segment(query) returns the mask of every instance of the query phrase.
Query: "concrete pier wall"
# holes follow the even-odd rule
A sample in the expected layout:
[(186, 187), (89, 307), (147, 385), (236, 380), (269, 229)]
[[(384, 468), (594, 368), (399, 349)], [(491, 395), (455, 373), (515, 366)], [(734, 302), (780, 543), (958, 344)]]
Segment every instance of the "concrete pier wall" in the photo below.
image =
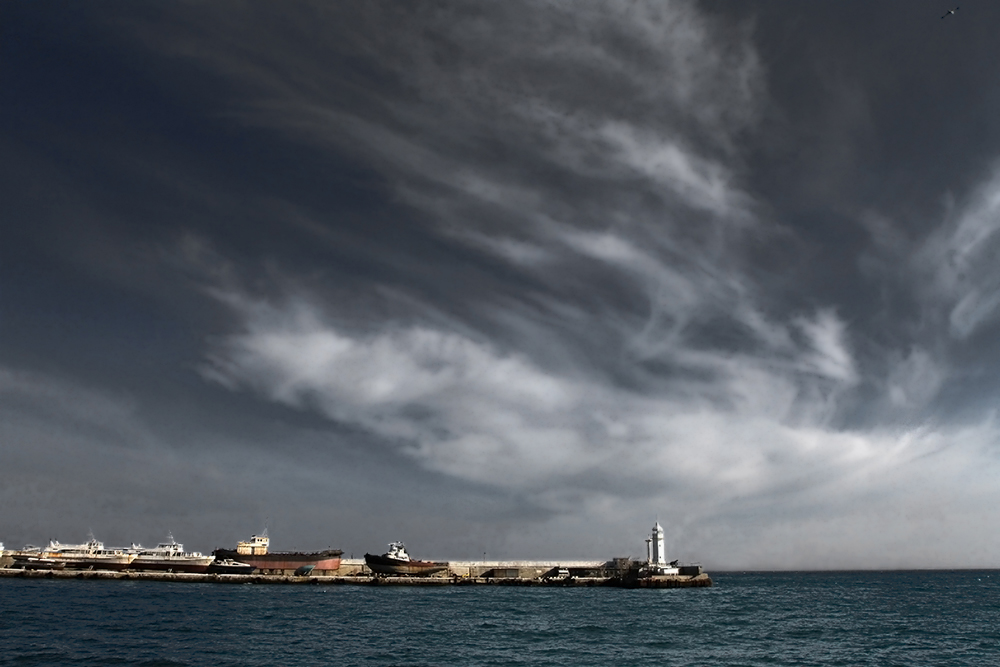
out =
[(190, 583), (301, 585), (360, 585), (383, 586), (500, 585), (511, 586), (586, 587), (657, 588), (706, 587), (713, 585), (711, 579), (705, 574), (688, 577), (677, 575), (663, 576), (637, 582), (595, 577), (539, 578), (436, 577), (376, 577), (363, 575), (328, 577), (311, 576), (204, 574), (153, 572), (131, 572), (63, 570), (27, 570), (4, 568), (0, 570), (0, 580), (17, 578), (36, 579), (114, 581), (115, 580)]
[[(497, 561), (449, 561), (449, 569), (429, 576), (444, 577), (474, 578), (481, 577), (506, 578), (530, 578), (542, 577), (550, 573), (554, 576), (560, 568), (572, 571), (606, 569), (611, 565), (603, 561)], [(333, 576), (369, 576), (373, 574), (362, 559), (342, 559), (340, 569), (335, 572), (323, 573)]]
[[(531, 579), (548, 575), (555, 576), (559, 570), (566, 569), (580, 574), (606, 567), (606, 563), (597, 561), (455, 561), (449, 562), (449, 569), (429, 576), (443, 578), (475, 578), (479, 577), (502, 578), (524, 578)], [(362, 559), (342, 559), (339, 570), (312, 570), (311, 577), (347, 577), (356, 576), (369, 577), (374, 575)], [(294, 570), (266, 570), (254, 574), (272, 576), (293, 576)], [(0, 559), (0, 568), (9, 568), (13, 563), (13, 558), (5, 554)]]
[(652, 587), (656, 588), (712, 586), (711, 579), (696, 566), (674, 569), (675, 574), (640, 577), (643, 563), (622, 558), (609, 561), (513, 561), (509, 560), (451, 561), (447, 570), (427, 576), (390, 576), (374, 575), (362, 559), (341, 559), (339, 570), (315, 570), (297, 576), (291, 571), (256, 572), (250, 575), (173, 573), (169, 572), (80, 570), (36, 570), (14, 569), (10, 551), (0, 557), (0, 577), (76, 579), (120, 579), (189, 582), (321, 584), (418, 585), (459, 585), (466, 584), (511, 585)]

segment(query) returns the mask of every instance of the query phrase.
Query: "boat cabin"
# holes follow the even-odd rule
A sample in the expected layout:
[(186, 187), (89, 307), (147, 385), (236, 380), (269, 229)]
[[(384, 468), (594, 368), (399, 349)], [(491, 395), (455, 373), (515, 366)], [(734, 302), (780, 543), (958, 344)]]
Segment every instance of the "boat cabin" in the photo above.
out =
[(252, 535), (250, 540), (237, 542), (237, 553), (241, 555), (265, 555), (268, 553), (269, 539), (266, 535)]

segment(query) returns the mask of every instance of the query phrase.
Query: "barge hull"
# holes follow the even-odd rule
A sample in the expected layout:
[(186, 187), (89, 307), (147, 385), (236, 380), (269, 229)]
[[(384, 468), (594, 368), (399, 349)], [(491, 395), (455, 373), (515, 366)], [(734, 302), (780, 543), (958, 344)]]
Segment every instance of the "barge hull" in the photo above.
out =
[(311, 553), (284, 553), (280, 552), (254, 555), (248, 554), (240, 554), (236, 550), (218, 549), (213, 553), (218, 560), (230, 559), (250, 565), (259, 570), (296, 570), (302, 567), (312, 565), (315, 570), (339, 570), (341, 562), (341, 551), (330, 551)]
[(446, 562), (412, 561), (406, 562), (400, 562), (380, 556), (366, 554), (365, 559), (366, 564), (371, 571), (378, 574), (397, 576), (426, 576), (447, 570), (450, 565)]

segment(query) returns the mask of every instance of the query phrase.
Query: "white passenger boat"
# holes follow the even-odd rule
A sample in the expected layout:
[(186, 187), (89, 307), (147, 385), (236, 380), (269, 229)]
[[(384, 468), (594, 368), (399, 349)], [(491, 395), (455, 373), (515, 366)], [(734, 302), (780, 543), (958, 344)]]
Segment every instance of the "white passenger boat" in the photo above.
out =
[(86, 569), (119, 571), (127, 569), (136, 555), (133, 550), (121, 548), (106, 548), (104, 544), (92, 537), (85, 544), (62, 544), (55, 540), (51, 541), (45, 549), (41, 550), (40, 557), (60, 564), (67, 569)]
[(128, 569), (139, 570), (202, 573), (206, 572), (215, 559), (212, 555), (206, 556), (198, 552), (185, 553), (182, 544), (175, 541), (172, 535), (168, 535), (168, 541), (159, 543), (155, 548), (146, 549), (139, 545), (133, 544), (131, 550), (137, 552)]

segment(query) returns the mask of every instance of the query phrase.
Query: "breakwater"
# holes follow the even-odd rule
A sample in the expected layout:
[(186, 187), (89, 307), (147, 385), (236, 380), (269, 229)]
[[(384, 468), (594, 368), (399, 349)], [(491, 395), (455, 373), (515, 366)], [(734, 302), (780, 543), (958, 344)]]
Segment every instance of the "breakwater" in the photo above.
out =
[(149, 581), (193, 583), (281, 585), (297, 585), (424, 586), (507, 586), (663, 588), (708, 587), (713, 583), (708, 574), (686, 575), (665, 575), (641, 579), (625, 576), (601, 577), (549, 577), (545, 578), (441, 576), (437, 577), (383, 577), (367, 575), (335, 576), (315, 576), (212, 574), (86, 570), (42, 570), (0, 569), (0, 578), (112, 581)]
[(92, 536), (85, 545), (63, 545), (53, 540), (45, 550), (30, 546), (21, 551), (0, 552), (0, 577), (155, 581), (246, 584), (443, 586), (456, 585), (652, 588), (710, 587), (713, 582), (698, 564), (682, 565), (677, 560), (666, 562), (663, 545), (663, 529), (657, 521), (647, 542), (647, 558), (645, 562), (626, 557), (602, 561), (421, 561), (410, 558), (401, 542), (390, 543), (388, 552), (381, 556), (366, 554), (365, 559), (342, 558), (343, 551), (331, 549), (321, 552), (270, 552), (267, 533), (237, 543), (237, 550), (217, 550), (207, 557), (199, 553), (187, 553), (172, 537), (150, 550), (134, 544), (128, 549), (107, 549)]

